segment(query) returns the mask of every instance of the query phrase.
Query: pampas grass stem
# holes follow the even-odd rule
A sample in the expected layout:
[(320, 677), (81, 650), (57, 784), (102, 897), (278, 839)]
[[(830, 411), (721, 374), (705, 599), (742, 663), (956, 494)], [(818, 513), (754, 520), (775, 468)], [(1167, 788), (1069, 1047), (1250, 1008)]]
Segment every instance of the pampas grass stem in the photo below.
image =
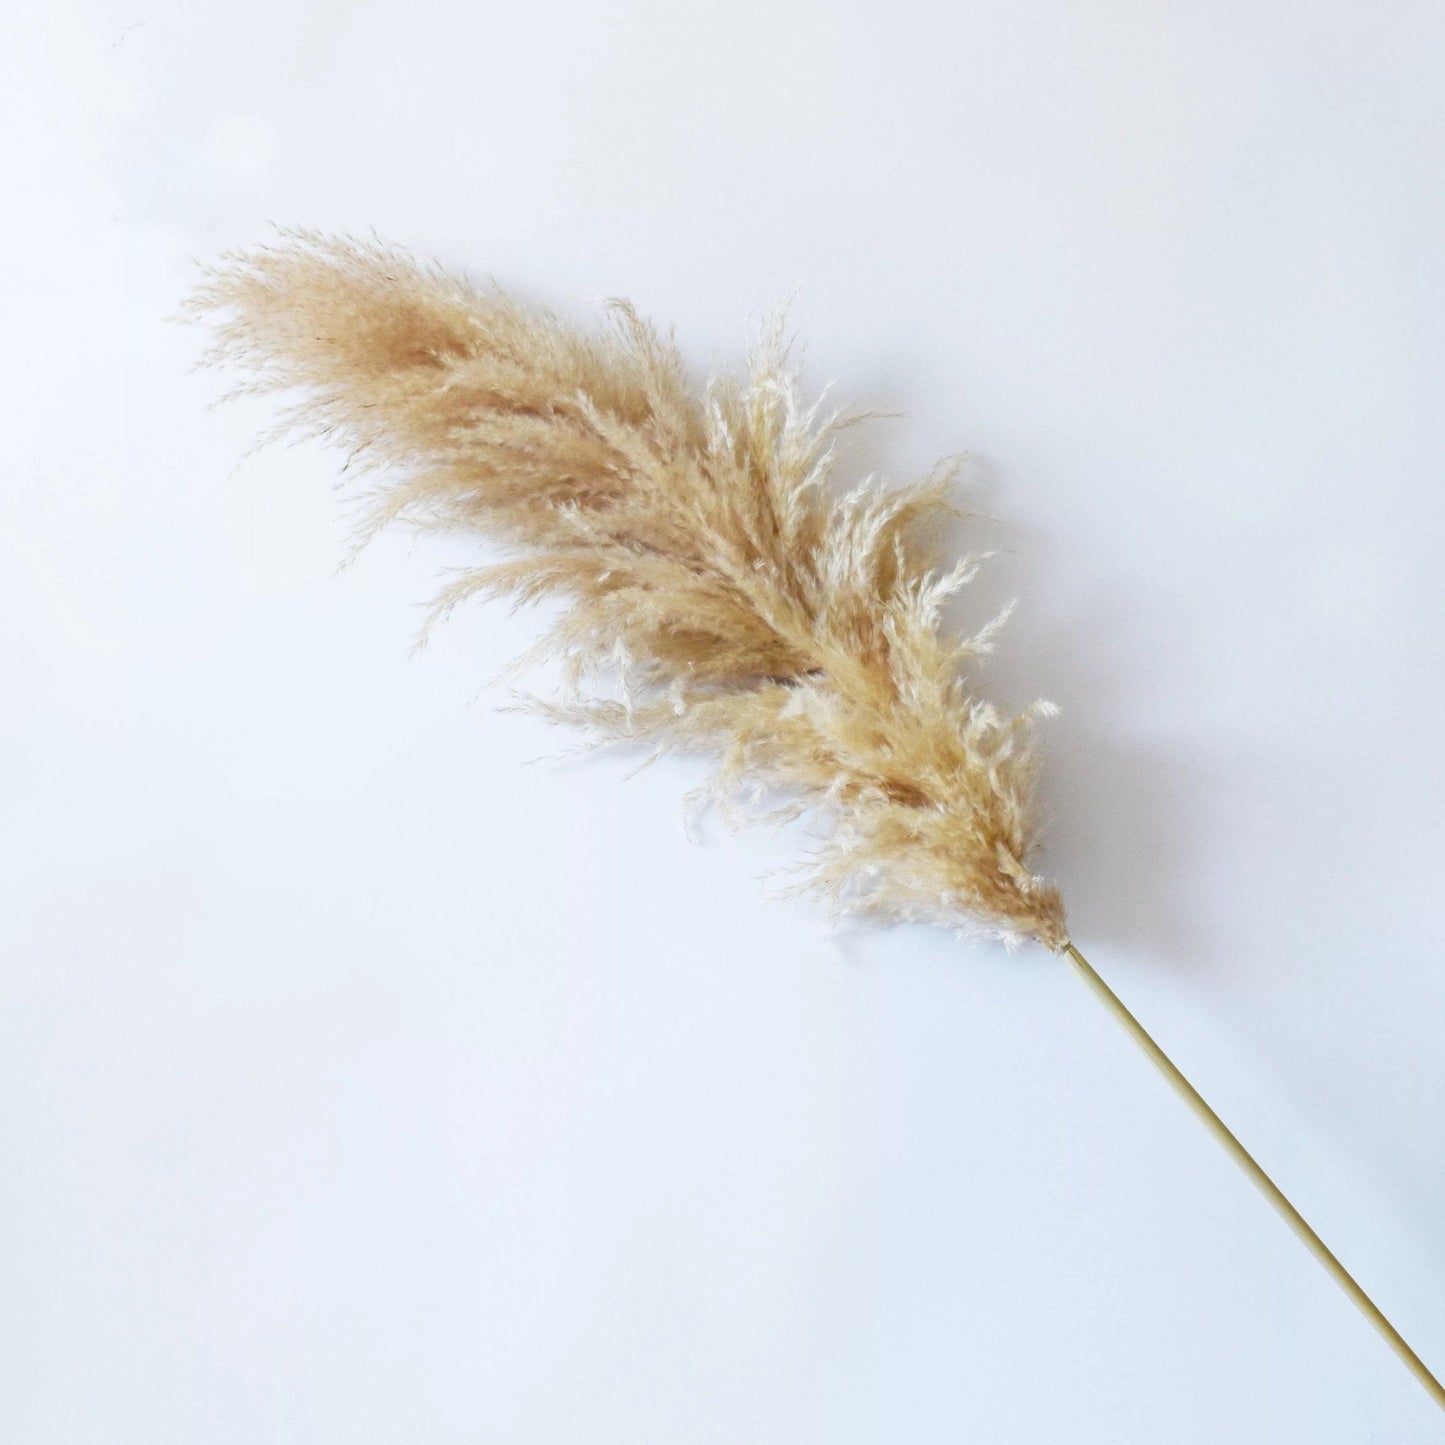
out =
[(1406, 1365), (1438, 1406), (1445, 1410), (1445, 1388), (1282, 1191), (1072, 942), (1067, 942), (1062, 951), (1084, 982), (1201, 1122), (1302, 1241)]

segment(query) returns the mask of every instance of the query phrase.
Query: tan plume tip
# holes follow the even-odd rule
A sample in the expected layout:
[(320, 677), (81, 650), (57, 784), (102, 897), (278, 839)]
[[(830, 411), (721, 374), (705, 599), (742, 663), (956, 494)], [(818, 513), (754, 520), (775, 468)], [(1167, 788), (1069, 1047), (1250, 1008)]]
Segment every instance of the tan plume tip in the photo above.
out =
[(1059, 892), (1032, 872), (1032, 724), (1046, 704), (1006, 717), (970, 692), (962, 670), (989, 646), (995, 623), (966, 638), (942, 633), (940, 607), (975, 574), (977, 557), (941, 567), (933, 546), (946, 506), (947, 474), (904, 488), (834, 489), (835, 438), (847, 419), (804, 406), (778, 331), (757, 350), (744, 377), (690, 386), (676, 346), (621, 302), (593, 332), (415, 261), (390, 247), (291, 231), (274, 244), (227, 258), (196, 293), (190, 307), (216, 329), (210, 361), (239, 368), (245, 390), (295, 392), (282, 428), (335, 438), (387, 479), (372, 522), (402, 519), (426, 528), (472, 531), (505, 548), (508, 560), (470, 570), (438, 600), (441, 611), (476, 593), (564, 602), (542, 645), (564, 661), (570, 687), (544, 710), (602, 740), (634, 740), (657, 750), (685, 747), (713, 756), (723, 796), (784, 799), (789, 810), (818, 809), (829, 832), (807, 864), (807, 882), (847, 911), (975, 928), (1013, 943), (1031, 938), (1057, 950), (1067, 941)]

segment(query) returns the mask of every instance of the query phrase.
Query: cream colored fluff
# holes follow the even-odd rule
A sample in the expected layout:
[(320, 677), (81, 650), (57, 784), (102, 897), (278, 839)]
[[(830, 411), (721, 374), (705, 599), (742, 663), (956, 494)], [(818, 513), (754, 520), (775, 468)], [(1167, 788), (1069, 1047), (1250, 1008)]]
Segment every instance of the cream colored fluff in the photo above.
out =
[(282, 427), (333, 438), (385, 477), (373, 520), (476, 533), (503, 547), (505, 560), (473, 569), (441, 594), (439, 612), (477, 594), (564, 600), (543, 645), (565, 661), (570, 686), (544, 710), (600, 738), (711, 754), (722, 794), (820, 810), (828, 835), (808, 862), (807, 880), (845, 910), (977, 928), (1012, 942), (1031, 937), (1057, 949), (1067, 937), (1059, 892), (1032, 873), (1031, 724), (1044, 705), (1007, 717), (971, 693), (964, 670), (988, 645), (994, 623), (968, 638), (940, 632), (940, 605), (975, 574), (977, 557), (940, 568), (930, 543), (946, 510), (946, 474), (909, 488), (837, 490), (831, 478), (839, 419), (801, 405), (780, 336), (763, 345), (744, 377), (691, 386), (675, 346), (620, 302), (592, 332), (376, 245), (298, 232), (222, 262), (193, 299), (193, 309), (216, 328), (211, 361), (240, 368), (244, 389), (295, 393)]

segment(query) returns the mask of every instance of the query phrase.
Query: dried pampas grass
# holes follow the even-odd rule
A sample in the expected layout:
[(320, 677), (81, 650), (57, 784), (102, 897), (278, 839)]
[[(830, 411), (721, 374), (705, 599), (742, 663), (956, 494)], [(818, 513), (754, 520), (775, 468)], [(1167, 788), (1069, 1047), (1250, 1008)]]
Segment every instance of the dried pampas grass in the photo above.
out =
[(619, 301), (594, 331), (417, 263), (396, 250), (303, 232), (227, 260), (192, 299), (193, 311), (216, 324), (211, 362), (240, 369), (248, 391), (296, 393), (283, 429), (333, 439), (387, 478), (370, 521), (476, 533), (505, 547), (508, 559), (468, 571), (441, 594), (439, 614), (478, 594), (566, 602), (541, 647), (564, 661), (569, 688), (545, 710), (601, 739), (700, 750), (715, 758), (720, 792), (826, 814), (829, 832), (808, 866), (807, 881), (847, 911), (973, 927), (1012, 943), (1033, 938), (1056, 950), (1067, 941), (1059, 892), (1033, 873), (1031, 725), (1047, 704), (1007, 717), (974, 694), (963, 670), (990, 648), (1000, 617), (966, 638), (940, 630), (940, 607), (976, 574), (978, 556), (943, 567), (936, 554), (949, 478), (944, 472), (915, 487), (834, 489), (835, 438), (848, 419), (803, 405), (777, 331), (757, 350), (745, 377), (692, 387), (675, 345)]
[(507, 559), (466, 572), (437, 601), (438, 614), (477, 594), (561, 599), (561, 613), (540, 647), (563, 661), (566, 695), (542, 708), (598, 738), (710, 753), (721, 794), (823, 813), (831, 826), (808, 867), (809, 881), (845, 910), (976, 928), (1012, 944), (1031, 938), (1062, 954), (1442, 1407), (1445, 1390), (1285, 1196), (1068, 939), (1059, 892), (1033, 873), (1031, 725), (1047, 706), (1006, 717), (971, 692), (967, 668), (989, 649), (1000, 618), (961, 639), (940, 630), (941, 606), (976, 573), (977, 556), (943, 567), (934, 551), (946, 509), (947, 474), (906, 489), (834, 488), (835, 438), (847, 420), (801, 405), (781, 337), (774, 332), (742, 378), (691, 388), (675, 347), (622, 303), (591, 333), (381, 247), (299, 231), (223, 262), (194, 297), (191, 310), (216, 328), (210, 361), (240, 370), (245, 390), (294, 394), (280, 430), (333, 438), (386, 479), (375, 497), (370, 527), (400, 519), (428, 529), (471, 531), (505, 548)]

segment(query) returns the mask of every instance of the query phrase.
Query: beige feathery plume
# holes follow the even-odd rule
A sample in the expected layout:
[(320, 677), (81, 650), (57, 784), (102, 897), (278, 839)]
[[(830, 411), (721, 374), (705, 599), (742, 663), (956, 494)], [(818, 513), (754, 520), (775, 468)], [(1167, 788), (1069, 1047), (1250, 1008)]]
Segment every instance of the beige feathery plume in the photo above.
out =
[(971, 693), (964, 669), (989, 648), (1000, 618), (965, 638), (944, 635), (940, 606), (975, 575), (977, 556), (943, 568), (933, 552), (949, 477), (898, 490), (833, 487), (834, 439), (845, 420), (803, 406), (776, 332), (754, 358), (746, 378), (691, 388), (675, 347), (621, 302), (593, 333), (375, 245), (292, 231), (275, 244), (226, 259), (193, 298), (191, 310), (216, 328), (210, 361), (239, 369), (245, 390), (295, 394), (280, 429), (333, 438), (386, 478), (370, 520), (476, 533), (503, 547), (508, 559), (467, 572), (438, 599), (438, 614), (479, 593), (561, 599), (563, 607), (542, 646), (563, 659), (568, 693), (543, 709), (603, 740), (635, 740), (656, 750), (687, 747), (713, 756), (720, 791), (821, 812), (831, 827), (809, 864), (810, 882), (847, 910), (975, 928), (1014, 944), (1030, 938), (1063, 955), (1442, 1407), (1445, 1390), (1315, 1232), (1068, 939), (1059, 892), (1033, 873), (1031, 725), (1047, 704), (1007, 717)]
[(832, 826), (809, 866), (809, 881), (846, 910), (974, 927), (1012, 943), (1031, 938), (1058, 950), (1066, 940), (1059, 892), (1032, 873), (1030, 724), (1048, 705), (1009, 718), (970, 692), (960, 668), (989, 649), (999, 618), (969, 638), (947, 637), (938, 626), (941, 604), (975, 575), (977, 556), (941, 569), (932, 544), (945, 509), (946, 474), (911, 488), (832, 490), (833, 440), (843, 420), (803, 406), (776, 332), (754, 357), (746, 378), (691, 387), (676, 348), (621, 301), (593, 333), (377, 246), (294, 232), (279, 244), (229, 259), (194, 297), (194, 308), (217, 322), (211, 361), (240, 367), (249, 390), (298, 392), (284, 426), (334, 438), (389, 478), (372, 519), (477, 533), (507, 548), (509, 559), (465, 573), (438, 600), (440, 612), (477, 593), (566, 600), (543, 646), (563, 657), (573, 688), (545, 710), (602, 738), (704, 750), (718, 761), (717, 784), (730, 797), (761, 792), (787, 809), (820, 808)]

